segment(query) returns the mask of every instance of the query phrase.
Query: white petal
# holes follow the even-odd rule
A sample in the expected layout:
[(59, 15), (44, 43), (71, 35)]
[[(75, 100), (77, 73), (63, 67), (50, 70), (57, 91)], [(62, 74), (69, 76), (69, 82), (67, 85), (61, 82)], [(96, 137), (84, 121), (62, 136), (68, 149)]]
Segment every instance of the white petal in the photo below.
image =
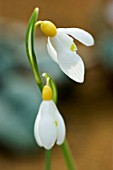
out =
[(66, 130), (64, 121), (56, 106), (52, 100), (51, 103), (51, 107), (52, 105), (51, 109), (53, 110), (51, 110), (53, 114), (54, 118), (54, 121), (58, 123), (57, 126), (57, 142), (55, 142), (59, 145), (60, 145), (64, 142), (65, 138)]
[(58, 59), (58, 52), (62, 51), (62, 44), (65, 48), (70, 49), (73, 43), (73, 39), (69, 36), (63, 33), (59, 33), (59, 31), (56, 36), (52, 38), (50, 38), (50, 41), (54, 48), (57, 52), (57, 61)]
[(59, 65), (63, 72), (73, 80), (77, 82), (82, 83), (84, 80), (84, 64), (81, 58), (75, 53), (65, 49), (66, 50), (61, 52), (63, 53), (59, 53), (58, 56), (58, 61)]
[(49, 101), (43, 101), (43, 104), (41, 109), (42, 113), (41, 116), (41, 120), (39, 124), (38, 130), (40, 139), (41, 139), (41, 142), (44, 148), (47, 149), (51, 149), (53, 146), (56, 140), (57, 134), (57, 132), (53, 117), (53, 115), (51, 113), (51, 102)]
[(70, 49), (70, 48), (73, 43), (73, 38), (72, 38), (66, 34), (64, 33), (60, 33), (58, 30), (57, 33), (58, 31), (57, 36), (58, 38), (65, 46), (66, 47)]
[(85, 31), (85, 30), (77, 28), (59, 28), (58, 31), (64, 33), (71, 35), (73, 37), (85, 45), (88, 46), (94, 45), (94, 39), (93, 39), (92, 35)]
[(57, 57), (57, 53), (52, 45), (50, 41), (50, 38), (48, 38), (47, 49), (49, 54), (53, 60), (57, 63), (58, 63)]
[(41, 138), (40, 140), (39, 133), (39, 124), (41, 120), (41, 116), (40, 112), (41, 114), (40, 110), (41, 111), (40, 107), (41, 108), (40, 106), (38, 114), (35, 121), (34, 128), (34, 134), (37, 144), (41, 147), (42, 147)]
[(61, 115), (60, 114), (59, 112), (57, 119), (58, 123), (57, 132), (57, 144), (60, 145), (64, 142), (66, 133), (66, 130), (64, 121)]
[(44, 102), (42, 102), (39, 108), (39, 111), (36, 118), (34, 126), (34, 134), (36, 141), (39, 146), (42, 146), (42, 144), (39, 134), (39, 124), (41, 120), (42, 114), (43, 112)]
[(51, 116), (49, 115), (47, 116), (43, 116), (43, 117), (40, 124), (39, 125), (39, 134), (42, 144), (45, 149), (51, 149), (55, 143), (57, 135), (56, 128), (53, 120)]

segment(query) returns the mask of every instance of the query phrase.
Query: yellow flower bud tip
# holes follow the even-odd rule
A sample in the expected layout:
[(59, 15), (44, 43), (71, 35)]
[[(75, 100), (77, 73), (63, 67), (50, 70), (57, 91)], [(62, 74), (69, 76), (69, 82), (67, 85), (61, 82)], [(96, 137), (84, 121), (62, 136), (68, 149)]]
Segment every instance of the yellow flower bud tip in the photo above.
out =
[(46, 85), (43, 87), (42, 94), (43, 101), (44, 100), (52, 100), (52, 90), (50, 86)]
[(49, 37), (53, 37), (57, 34), (57, 30), (56, 27), (52, 22), (48, 21), (42, 21), (41, 26), (40, 25), (41, 30), (45, 35)]

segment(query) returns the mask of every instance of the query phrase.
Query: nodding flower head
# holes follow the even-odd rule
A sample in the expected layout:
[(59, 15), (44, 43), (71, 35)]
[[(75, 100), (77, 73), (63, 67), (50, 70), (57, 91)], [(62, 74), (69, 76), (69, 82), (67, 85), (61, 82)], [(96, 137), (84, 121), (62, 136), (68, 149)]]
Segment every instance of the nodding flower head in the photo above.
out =
[(39, 108), (39, 110), (35, 121), (34, 130), (34, 134), (36, 141), (37, 142), (39, 146), (44, 147), (46, 149), (50, 149), (54, 146), (55, 142), (59, 145), (60, 145), (64, 142), (65, 138), (66, 130), (64, 121), (61, 115), (52, 99), (52, 90), (50, 86), (46, 85), (43, 89), (42, 92), (42, 96), (43, 100)]
[(77, 82), (82, 83), (84, 80), (84, 64), (81, 58), (77, 53), (77, 48), (74, 42), (73, 38), (77, 39), (79, 41), (83, 44), (87, 46), (91, 46), (94, 44), (94, 40), (91, 34), (90, 34), (82, 29), (76, 28), (56, 28), (56, 27), (52, 22), (48, 21), (38, 21), (36, 24), (36, 25), (40, 24), (41, 31), (48, 37), (47, 48), (48, 52), (51, 57), (59, 66), (63, 72), (73, 80)]

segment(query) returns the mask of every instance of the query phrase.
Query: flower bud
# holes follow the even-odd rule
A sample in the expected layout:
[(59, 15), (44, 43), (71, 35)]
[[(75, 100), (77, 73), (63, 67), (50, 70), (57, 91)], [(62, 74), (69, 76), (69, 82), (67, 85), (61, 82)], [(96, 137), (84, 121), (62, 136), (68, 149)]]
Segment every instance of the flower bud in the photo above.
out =
[(46, 85), (45, 85), (42, 91), (42, 96), (43, 100), (52, 100), (52, 90), (50, 86)]
[(50, 37), (54, 37), (55, 36), (57, 32), (56, 27), (52, 22), (48, 21), (42, 21), (41, 26), (40, 25), (41, 30), (46, 36)]

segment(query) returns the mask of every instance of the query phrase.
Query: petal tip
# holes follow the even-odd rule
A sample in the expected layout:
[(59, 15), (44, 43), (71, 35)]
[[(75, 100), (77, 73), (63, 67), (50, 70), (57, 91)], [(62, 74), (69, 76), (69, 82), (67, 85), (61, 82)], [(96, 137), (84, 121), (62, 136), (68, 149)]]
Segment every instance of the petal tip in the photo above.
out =
[(56, 144), (58, 145), (62, 145), (64, 143), (64, 139), (62, 142), (57, 141)]
[(83, 83), (84, 82), (84, 78), (75, 80), (77, 83)]
[(43, 146), (46, 150), (50, 150), (54, 145), (55, 144), (51, 145), (47, 145)]
[(89, 43), (86, 44), (86, 46), (93, 46), (95, 43), (94, 39), (91, 35)]

